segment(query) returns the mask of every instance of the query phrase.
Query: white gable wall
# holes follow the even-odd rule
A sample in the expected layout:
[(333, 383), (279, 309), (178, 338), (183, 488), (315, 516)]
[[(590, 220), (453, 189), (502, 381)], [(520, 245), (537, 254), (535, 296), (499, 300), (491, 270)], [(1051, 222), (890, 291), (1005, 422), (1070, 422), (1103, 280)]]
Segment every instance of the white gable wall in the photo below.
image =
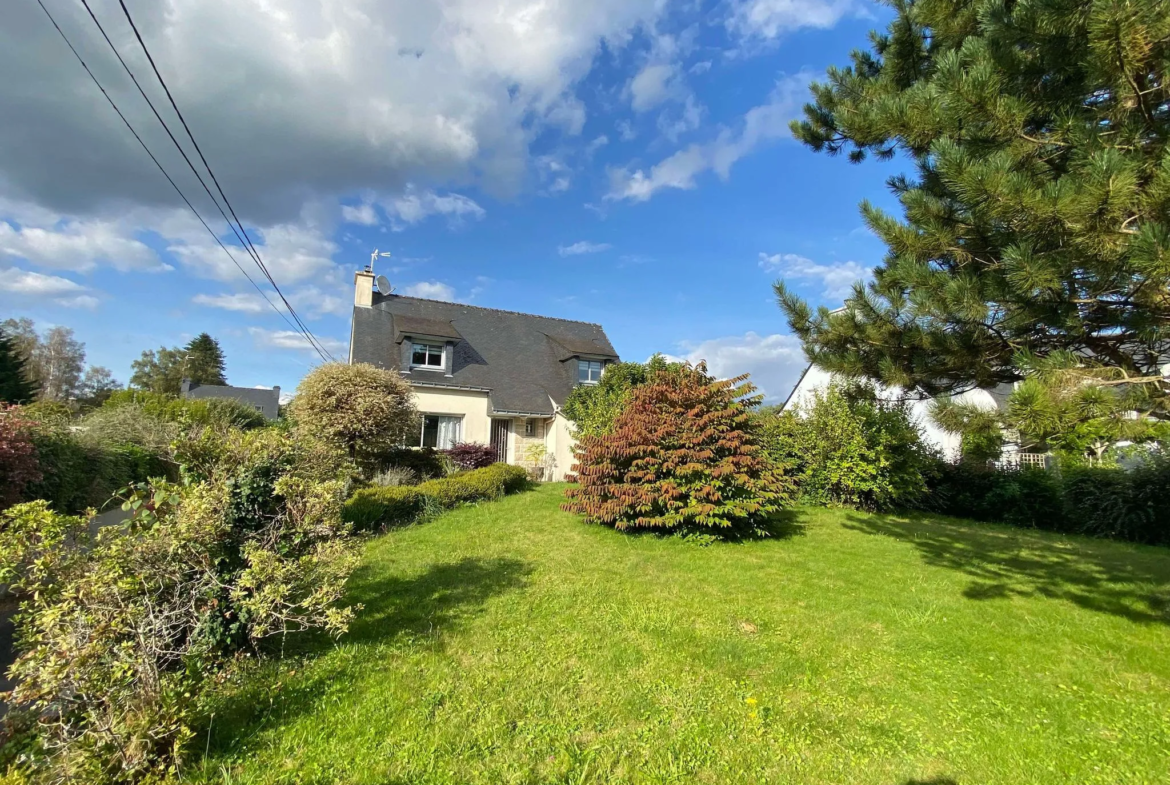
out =
[[(934, 424), (928, 414), (930, 403), (928, 399), (911, 401), (910, 408), (914, 420), (921, 429), (924, 441), (940, 451), (945, 459), (952, 460), (959, 458), (960, 436), (944, 431)], [(814, 365), (809, 367), (784, 406), (785, 410), (807, 406), (810, 402), (814, 392), (826, 389), (834, 379), (833, 374)], [(955, 396), (956, 401), (975, 404), (984, 409), (993, 409), (997, 407), (991, 395), (983, 390), (972, 390)], [(899, 388), (888, 388), (875, 384), (879, 396), (886, 399), (896, 399), (902, 397)]]

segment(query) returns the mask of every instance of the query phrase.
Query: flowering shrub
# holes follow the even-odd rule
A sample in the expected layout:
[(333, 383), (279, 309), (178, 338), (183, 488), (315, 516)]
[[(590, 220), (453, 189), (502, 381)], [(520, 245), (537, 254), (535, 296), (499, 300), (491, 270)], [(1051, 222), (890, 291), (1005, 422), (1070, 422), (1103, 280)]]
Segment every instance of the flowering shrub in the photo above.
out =
[(498, 458), (495, 448), (488, 445), (476, 443), (457, 443), (444, 452), (460, 470), (469, 470), (483, 468), (497, 462)]
[(42, 479), (37, 453), (32, 437), (32, 423), (22, 417), (18, 407), (6, 407), (0, 404), (0, 510), (20, 501), (27, 486)]
[(761, 531), (759, 523), (788, 499), (790, 481), (764, 457), (751, 408), (760, 400), (744, 377), (716, 382), (701, 364), (654, 374), (647, 384), (634, 388), (625, 409), (618, 415), (611, 433), (585, 437), (579, 446), (575, 469), (578, 487), (568, 489), (565, 510), (583, 515), (586, 520), (620, 528), (748, 530)]

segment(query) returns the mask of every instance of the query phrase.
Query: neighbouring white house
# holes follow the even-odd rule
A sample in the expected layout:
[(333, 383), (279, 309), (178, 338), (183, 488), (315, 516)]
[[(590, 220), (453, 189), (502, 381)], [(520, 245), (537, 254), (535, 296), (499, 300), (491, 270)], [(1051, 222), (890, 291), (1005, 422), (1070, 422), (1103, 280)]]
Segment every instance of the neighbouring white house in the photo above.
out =
[[(912, 416), (922, 431), (924, 442), (938, 449), (948, 461), (958, 459), (960, 452), (960, 435), (941, 430), (929, 416), (930, 398), (924, 399), (904, 395), (903, 390), (875, 385), (879, 396), (887, 400), (905, 399), (909, 401)], [(836, 379), (835, 375), (811, 363), (802, 374), (794, 388), (782, 405), (782, 410), (808, 405), (814, 392), (826, 389)], [(973, 404), (986, 409), (1001, 409), (1005, 407), (1007, 398), (1013, 386), (1005, 384), (991, 390), (976, 389), (955, 395), (955, 401)]]
[(417, 407), (423, 415), (419, 434), (411, 445), (445, 449), (460, 441), (492, 445), (502, 462), (532, 466), (540, 455), (547, 479), (561, 480), (572, 467), (574, 439), (571, 425), (560, 409), (576, 385), (597, 383), (605, 367), (619, 359), (601, 326), (596, 324), (377, 292), (372, 271), (365, 270), (355, 273), (355, 297), (351, 328), (349, 363), (367, 363), (399, 371), (414, 389)]

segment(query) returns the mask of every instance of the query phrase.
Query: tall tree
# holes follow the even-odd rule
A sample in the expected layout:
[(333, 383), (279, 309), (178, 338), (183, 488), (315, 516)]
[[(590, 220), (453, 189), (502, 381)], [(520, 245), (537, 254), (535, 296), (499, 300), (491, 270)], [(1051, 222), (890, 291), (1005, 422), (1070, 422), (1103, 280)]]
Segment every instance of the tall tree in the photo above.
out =
[(157, 351), (151, 350), (144, 351), (139, 359), (132, 362), (132, 375), (130, 381), (131, 387), (148, 391), (179, 396), (184, 372), (183, 367), (185, 356), (184, 350), (177, 348), (169, 349), (161, 346)]
[(188, 343), (185, 349), (184, 377), (198, 384), (226, 385), (224, 356), (220, 344), (205, 331)]
[(37, 344), (33, 351), (33, 361), (37, 369), (41, 387), (40, 400), (63, 401), (76, 398), (79, 391), (86, 356), (84, 344), (76, 340), (72, 329), (60, 326), (50, 329)]
[(113, 392), (122, 388), (121, 383), (116, 380), (109, 369), (101, 366), (90, 366), (86, 371), (79, 386), (79, 395), (88, 405), (99, 406), (105, 402)]
[(36, 397), (37, 389), (30, 376), (26, 358), (19, 349), (17, 342), (0, 328), (0, 403), (19, 404), (28, 403)]
[(887, 0), (897, 14), (885, 34), (872, 34), (872, 51), (854, 53), (852, 67), (828, 69), (828, 83), (812, 85), (814, 99), (792, 131), (811, 148), (861, 161), (870, 153), (886, 160), (899, 152), (915, 165), (916, 177), (893, 177), (889, 183), (905, 211), (901, 221), (864, 202), (864, 219), (889, 249), (868, 288), (857, 285), (841, 311), (813, 310), (778, 281), (778, 300), (811, 360), (830, 371), (871, 378), (934, 395), (1021, 380), (1021, 357), (1062, 357), (1075, 371), (1100, 384), (1138, 389), (1149, 400), (1141, 407), (1157, 417), (1168, 417), (1166, 385), (1159, 370), (1170, 352), (1170, 19), (1165, 0)]

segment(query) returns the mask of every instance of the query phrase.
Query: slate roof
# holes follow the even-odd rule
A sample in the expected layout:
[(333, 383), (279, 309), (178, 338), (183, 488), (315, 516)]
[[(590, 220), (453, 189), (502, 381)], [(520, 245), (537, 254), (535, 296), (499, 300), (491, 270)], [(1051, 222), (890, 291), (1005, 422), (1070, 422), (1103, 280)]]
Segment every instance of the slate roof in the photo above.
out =
[[(617, 360), (618, 356), (601, 327), (596, 324), (412, 297), (374, 293), (373, 307), (354, 307), (351, 338), (351, 362), (368, 362), (379, 367), (398, 370), (415, 385), (487, 390), (494, 412), (551, 416), (577, 383), (577, 365), (574, 359), (579, 356)], [(449, 373), (425, 370), (410, 371), (409, 362), (404, 363), (402, 344), (412, 334), (444, 338), (453, 343)]]

